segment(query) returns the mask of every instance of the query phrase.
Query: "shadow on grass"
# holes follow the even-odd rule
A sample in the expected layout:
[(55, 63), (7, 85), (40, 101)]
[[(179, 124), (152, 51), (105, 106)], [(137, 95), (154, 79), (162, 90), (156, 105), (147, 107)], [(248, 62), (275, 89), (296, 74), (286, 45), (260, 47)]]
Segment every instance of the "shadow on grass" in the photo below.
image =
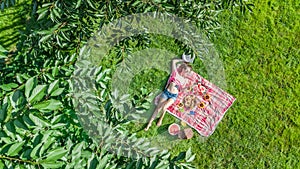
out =
[(12, 46), (17, 43), (19, 39), (20, 35), (17, 33), (13, 33), (15, 34), (7, 34), (5, 38), (0, 40), (0, 44), (4, 46), (10, 50), (11, 50), (15, 47)]
[(157, 129), (158, 134), (162, 134), (166, 132), (168, 132), (168, 128), (171, 123), (170, 124), (166, 124), (162, 125), (159, 127)]
[[(156, 124), (157, 124), (159, 118), (155, 119), (152, 123), (152, 124), (150, 128), (147, 132), (154, 129), (155, 131), (155, 128), (158, 134), (162, 134), (168, 132), (168, 126), (172, 123), (164, 124), (158, 127)], [(143, 132), (146, 127), (148, 123), (148, 121), (142, 125), (136, 125), (136, 127), (140, 127), (138, 129), (133, 131), (134, 132)]]
[(21, 1), (14, 6), (7, 8), (3, 11), (0, 11), (0, 37), (1, 35), (0, 43), (3, 47), (9, 50), (10, 50), (15, 47), (13, 47), (18, 41), (20, 36), (20, 32), (21, 30), (25, 30), (26, 26), (26, 22), (27, 18), (26, 17), (30, 15), (31, 9), (31, 5), (27, 3), (29, 2), (23, 1)]

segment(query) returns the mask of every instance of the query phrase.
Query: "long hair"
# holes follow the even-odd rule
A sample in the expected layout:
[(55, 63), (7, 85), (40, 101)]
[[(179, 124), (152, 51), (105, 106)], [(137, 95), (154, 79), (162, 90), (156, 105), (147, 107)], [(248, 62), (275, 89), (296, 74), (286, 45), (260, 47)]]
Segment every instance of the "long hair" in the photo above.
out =
[(179, 66), (178, 70), (181, 74), (182, 70), (185, 70), (189, 68), (192, 69), (191, 64), (190, 66), (189, 62), (184, 62)]

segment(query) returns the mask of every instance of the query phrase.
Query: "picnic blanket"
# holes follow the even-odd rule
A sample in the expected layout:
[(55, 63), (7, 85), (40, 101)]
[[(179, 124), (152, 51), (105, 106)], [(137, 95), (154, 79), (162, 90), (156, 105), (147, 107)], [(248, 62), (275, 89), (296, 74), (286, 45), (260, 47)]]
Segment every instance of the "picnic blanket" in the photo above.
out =
[[(183, 121), (188, 125), (193, 128), (201, 135), (207, 137), (211, 135), (214, 131), (226, 112), (228, 110), (235, 100), (235, 98), (221, 89), (210, 82), (198, 74), (192, 71), (188, 82), (178, 94), (178, 98), (176, 100), (167, 110), (167, 112), (174, 116)], [(156, 99), (156, 101), (159, 97), (159, 94)]]

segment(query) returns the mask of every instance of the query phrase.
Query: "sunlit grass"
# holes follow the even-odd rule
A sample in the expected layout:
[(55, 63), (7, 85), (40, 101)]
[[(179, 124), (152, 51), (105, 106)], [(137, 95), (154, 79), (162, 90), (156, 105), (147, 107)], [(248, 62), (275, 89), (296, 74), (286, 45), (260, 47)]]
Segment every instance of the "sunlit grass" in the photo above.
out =
[(29, 2), (25, 0), (19, 0), (16, 5), (8, 8), (5, 8), (2, 12), (0, 9), (0, 45), (1, 45), (8, 50), (15, 50), (16, 48), (17, 41), (19, 40), (20, 36), (20, 31), (24, 31), (26, 27), (26, 22), (30, 8), (30, 0)]
[[(194, 164), (199, 168), (295, 168), (299, 167), (298, 156), (300, 156), (299, 145), (300, 127), (299, 103), (298, 99), (299, 93), (299, 60), (300, 33), (299, 22), (299, 2), (290, 0), (286, 1), (270, 2), (266, 1), (255, 1), (255, 8), (253, 13), (244, 15), (226, 12), (220, 16), (222, 27), (217, 33), (213, 41), (224, 64), (228, 89), (224, 89), (237, 98), (237, 100), (226, 114), (213, 135), (206, 139), (201, 139), (201, 137), (194, 137), (193, 139), (176, 142), (170, 149), (175, 155), (184, 150), (188, 147), (192, 147), (193, 152), (197, 154)], [(140, 131), (137, 134), (142, 137), (159, 137), (159, 131), (164, 130), (166, 133), (168, 125), (175, 121), (170, 114), (163, 121), (164, 126), (157, 128), (154, 121), (152, 128), (148, 132)], [(143, 86), (147, 80), (143, 81), (143, 77), (139, 75), (137, 88)], [(142, 129), (145, 124), (135, 125), (133, 127)], [(199, 72), (199, 68), (194, 69)], [(168, 143), (170, 140), (164, 140)]]

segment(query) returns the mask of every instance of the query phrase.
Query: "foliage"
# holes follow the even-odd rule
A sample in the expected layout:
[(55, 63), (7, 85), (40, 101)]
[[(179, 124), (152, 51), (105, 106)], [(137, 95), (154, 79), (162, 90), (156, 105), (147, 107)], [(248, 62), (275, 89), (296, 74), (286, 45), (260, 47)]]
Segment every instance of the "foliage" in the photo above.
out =
[[(171, 155), (169, 151), (150, 146), (143, 138), (139, 138), (134, 134), (130, 134), (126, 129), (126, 118), (121, 115), (126, 106), (123, 102), (126, 96), (119, 96), (116, 91), (110, 94), (110, 73), (124, 56), (127, 50), (134, 48), (145, 48), (150, 45), (148, 35), (141, 35), (130, 39), (137, 39), (138, 43), (133, 45), (126, 39), (111, 51), (108, 57), (98, 69), (82, 69), (78, 72), (74, 72), (76, 60), (87, 41), (101, 26), (117, 18), (130, 14), (142, 12), (155, 11), (174, 13), (186, 18), (210, 34), (219, 26), (215, 16), (225, 8), (237, 5), (244, 6), (243, 1), (220, 1), (209, 2), (203, 1), (199, 2), (189, 1), (115, 1), (105, 2), (89, 0), (63, 1), (48, 0), (44, 1), (33, 0), (32, 8), (26, 29), (21, 35), (16, 51), (10, 54), (7, 50), (1, 48), (1, 62), (0, 99), (0, 119), (1, 125), (0, 138), (0, 168), (194, 168), (191, 164), (195, 157), (190, 148), (176, 155)], [(77, 97), (74, 82), (85, 86), (90, 81), (72, 81), (70, 77), (73, 73), (83, 74), (90, 73), (96, 80), (96, 90), (90, 95)], [(80, 116), (74, 112), (81, 103), (93, 110), (102, 110), (94, 112), (92, 116), (86, 116), (87, 108), (83, 109)], [(91, 130), (85, 131), (82, 125), (86, 125), (85, 118), (99, 122), (95, 125), (88, 126)], [(2, 9), (16, 3), (15, 1), (0, 1)], [(148, 110), (143, 104), (138, 105), (126, 105), (131, 108)], [(86, 101), (89, 97), (96, 99), (100, 104), (96, 106)], [(188, 48), (178, 44), (180, 50)], [(144, 104), (149, 104), (149, 100)]]

